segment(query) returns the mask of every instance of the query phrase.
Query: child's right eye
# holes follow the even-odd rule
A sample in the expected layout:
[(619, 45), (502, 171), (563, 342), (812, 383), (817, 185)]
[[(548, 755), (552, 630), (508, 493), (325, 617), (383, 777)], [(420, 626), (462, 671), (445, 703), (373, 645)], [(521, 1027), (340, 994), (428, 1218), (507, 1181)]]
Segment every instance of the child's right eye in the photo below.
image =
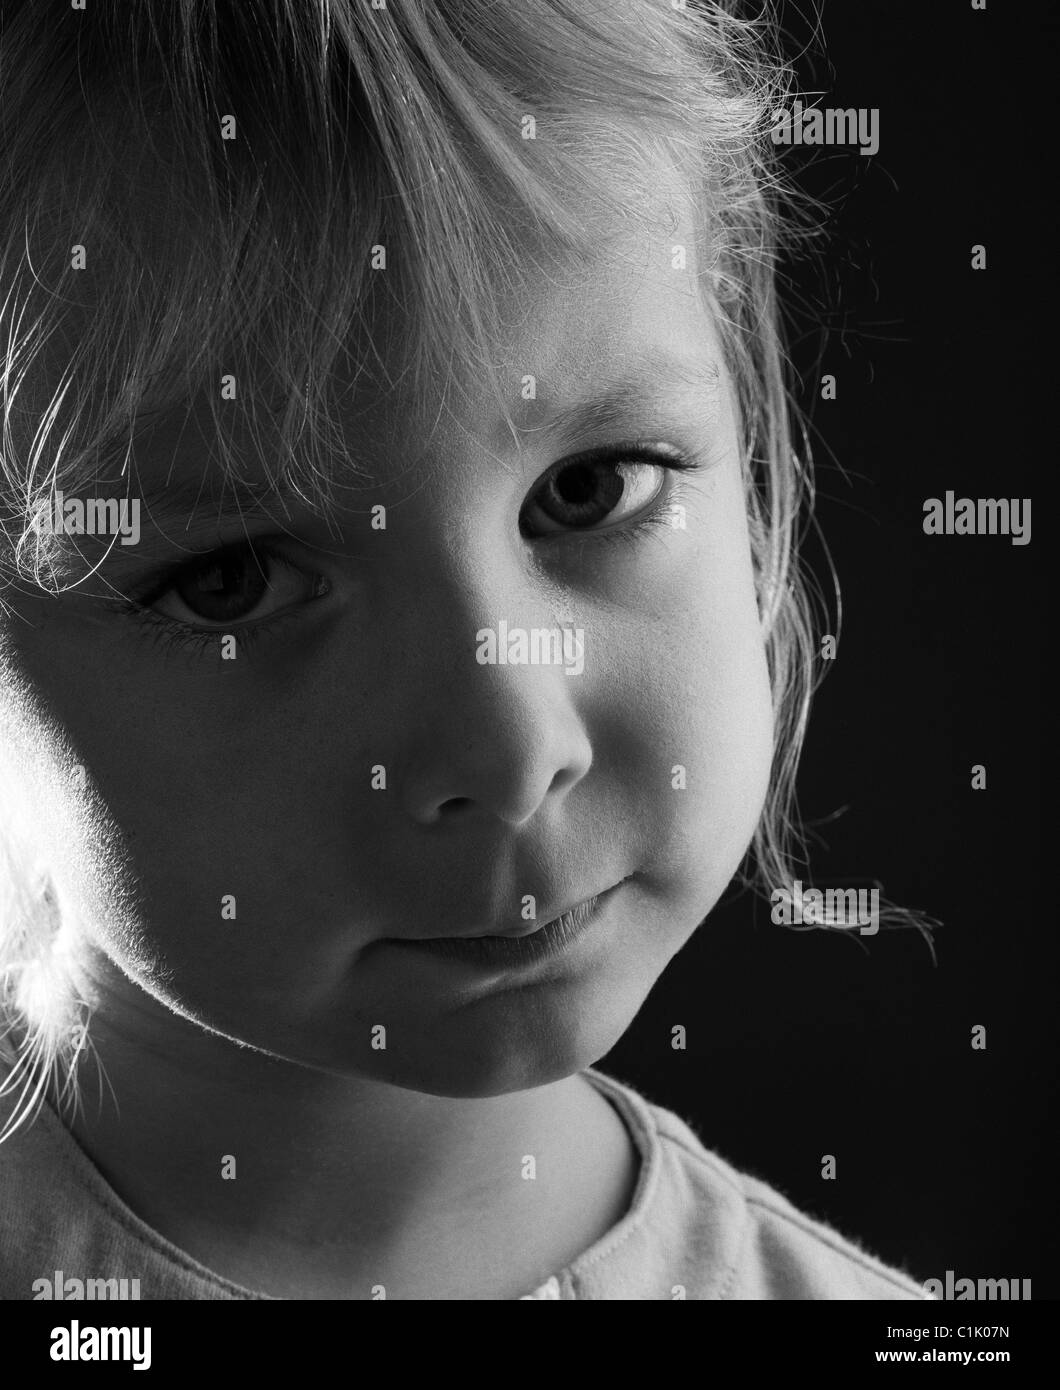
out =
[(320, 595), (327, 588), (324, 580), (300, 568), (267, 545), (245, 542), (225, 547), (168, 573), (164, 583), (156, 583), (151, 590), (138, 596), (137, 607), (150, 609), (157, 615), (179, 625), (207, 631), (245, 623), (261, 623)]

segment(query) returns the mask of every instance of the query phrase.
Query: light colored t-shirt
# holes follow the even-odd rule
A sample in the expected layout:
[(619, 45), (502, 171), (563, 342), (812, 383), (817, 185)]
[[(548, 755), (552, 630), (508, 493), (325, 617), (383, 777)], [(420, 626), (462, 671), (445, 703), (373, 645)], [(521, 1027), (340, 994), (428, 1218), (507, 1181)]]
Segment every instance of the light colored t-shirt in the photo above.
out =
[[(766, 1184), (739, 1173), (707, 1150), (683, 1120), (610, 1077), (590, 1068), (584, 1075), (612, 1102), (627, 1125), (640, 1156), (639, 1176), (629, 1211), (604, 1237), (524, 1299), (593, 1300), (695, 1299), (700, 1300), (898, 1300), (931, 1298), (905, 1274), (888, 1268), (822, 1224), (802, 1215)], [(0, 1299), (117, 1298), (188, 1300), (260, 1300), (270, 1296), (241, 1287), (203, 1266), (141, 1221), (116, 1194), (50, 1108), (44, 1107), (36, 1120), (0, 1146)], [(13, 1102), (0, 1099), (0, 1128)]]

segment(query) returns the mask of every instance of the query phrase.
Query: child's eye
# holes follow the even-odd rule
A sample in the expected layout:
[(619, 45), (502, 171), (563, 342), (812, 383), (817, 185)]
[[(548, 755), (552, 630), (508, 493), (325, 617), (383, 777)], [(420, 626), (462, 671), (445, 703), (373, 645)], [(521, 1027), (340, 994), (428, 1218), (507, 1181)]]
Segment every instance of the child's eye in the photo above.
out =
[(225, 626), (245, 622), (262, 622), (319, 594), (319, 579), (267, 548), (241, 543), (218, 550), (198, 561), (184, 566), (169, 576), (165, 585), (140, 598), (140, 604), (175, 622), (201, 629), (210, 625)]
[(567, 531), (603, 530), (635, 520), (649, 511), (666, 490), (666, 472), (693, 470), (698, 465), (668, 445), (639, 445), (615, 447), (569, 458), (554, 466), (522, 509), (519, 526), (529, 536), (555, 535)]

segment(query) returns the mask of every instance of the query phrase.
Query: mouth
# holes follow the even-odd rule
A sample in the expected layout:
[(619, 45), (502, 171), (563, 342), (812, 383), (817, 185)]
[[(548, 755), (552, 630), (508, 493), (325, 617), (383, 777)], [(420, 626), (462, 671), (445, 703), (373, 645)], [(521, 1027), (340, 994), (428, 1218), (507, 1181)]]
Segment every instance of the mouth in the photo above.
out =
[(393, 941), (393, 945), (427, 952), (438, 957), (488, 965), (515, 965), (550, 959), (560, 954), (582, 936), (606, 905), (633, 876), (629, 875), (608, 889), (577, 904), (557, 917), (518, 933), (456, 937), (443, 937)]

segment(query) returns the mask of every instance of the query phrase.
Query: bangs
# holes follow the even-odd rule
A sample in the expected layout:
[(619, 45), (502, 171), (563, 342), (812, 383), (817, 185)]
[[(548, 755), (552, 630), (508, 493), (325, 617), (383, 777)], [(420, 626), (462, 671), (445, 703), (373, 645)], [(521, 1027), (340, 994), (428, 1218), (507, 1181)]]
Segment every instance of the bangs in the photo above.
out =
[(355, 472), (341, 424), (344, 396), (367, 377), (379, 392), (401, 380), (413, 401), (485, 388), (505, 415), (519, 384), (498, 359), (502, 303), (518, 303), (531, 270), (597, 258), (613, 240), (639, 232), (655, 237), (669, 262), (673, 215), (665, 196), (665, 169), (678, 169), (702, 215), (700, 267), (732, 325), (745, 317), (750, 275), (771, 272), (766, 131), (781, 82), (751, 27), (714, 5), (672, 6), (635, 0), (592, 7), (563, 0), (408, 0), (377, 10), (363, 0), (139, 0), (96, 0), (86, 14), (46, 23), (32, 4), (5, 5), (0, 60), (5, 163), (0, 178), (0, 309), (4, 341), (0, 513), (6, 574), (45, 582), (53, 539), (39, 524), (58, 490), (131, 482), (134, 433), (159, 415), (201, 398), (211, 411), (217, 464), (227, 478), (245, 473), (249, 439), (258, 473), (315, 508), (331, 504), (337, 484)]

